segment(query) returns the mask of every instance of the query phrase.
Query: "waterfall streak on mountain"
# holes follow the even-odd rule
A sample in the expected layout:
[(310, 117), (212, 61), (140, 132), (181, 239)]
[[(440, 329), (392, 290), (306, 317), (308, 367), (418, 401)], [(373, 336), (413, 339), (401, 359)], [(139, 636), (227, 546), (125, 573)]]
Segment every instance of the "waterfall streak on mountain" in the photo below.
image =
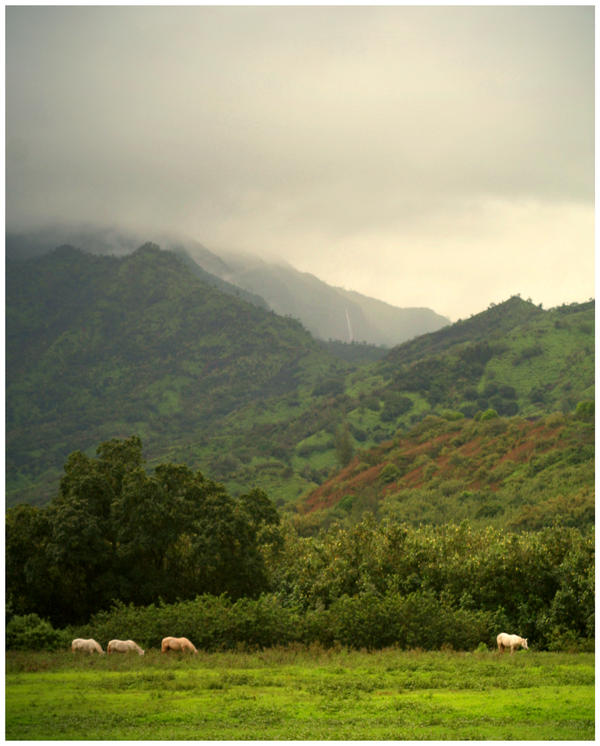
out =
[(348, 330), (348, 342), (352, 343), (353, 339), (353, 334), (348, 310), (346, 307), (345, 312)]

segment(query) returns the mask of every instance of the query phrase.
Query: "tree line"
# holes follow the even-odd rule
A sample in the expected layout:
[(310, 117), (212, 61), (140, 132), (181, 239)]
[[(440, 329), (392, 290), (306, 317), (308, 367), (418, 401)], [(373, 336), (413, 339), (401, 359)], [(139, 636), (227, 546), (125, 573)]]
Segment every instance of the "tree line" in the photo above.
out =
[(44, 509), (20, 504), (8, 511), (6, 521), (6, 599), (14, 612), (20, 614), (35, 612), (59, 625), (87, 620), (92, 613), (108, 606), (115, 599), (143, 605), (160, 598), (168, 602), (202, 593), (227, 593), (232, 597), (255, 596), (268, 587), (267, 573), (258, 538), (264, 539), (265, 529), (280, 522), (277, 511), (262, 491), (254, 490), (235, 501), (222, 486), (181, 464), (166, 463), (157, 466), (150, 475), (144, 468), (141, 440), (135, 436), (122, 440), (113, 439), (98, 446), (96, 459), (77, 451), (68, 456), (58, 496)]
[(203, 647), (281, 644), (292, 641), (375, 647), (394, 644), (429, 648), (447, 644), (460, 648), (492, 643), (498, 631), (516, 632), (547, 649), (558, 639), (594, 644), (594, 530), (554, 524), (539, 531), (510, 532), (492, 527), (475, 528), (466, 521), (458, 525), (414, 526), (388, 519), (377, 521), (368, 513), (353, 527), (332, 524), (315, 536), (301, 536), (290, 521), (282, 522), (267, 494), (257, 489), (234, 499), (222, 486), (181, 464), (160, 464), (150, 473), (145, 470), (140, 439), (136, 437), (102, 443), (95, 459), (77, 451), (68, 458), (58, 496), (44, 509), (23, 505), (8, 510), (6, 522), (6, 592), (8, 612), (7, 641), (11, 645), (10, 629), (28, 629), (23, 616), (35, 614), (57, 627), (115, 637), (125, 634), (148, 645), (165, 634), (184, 634)]

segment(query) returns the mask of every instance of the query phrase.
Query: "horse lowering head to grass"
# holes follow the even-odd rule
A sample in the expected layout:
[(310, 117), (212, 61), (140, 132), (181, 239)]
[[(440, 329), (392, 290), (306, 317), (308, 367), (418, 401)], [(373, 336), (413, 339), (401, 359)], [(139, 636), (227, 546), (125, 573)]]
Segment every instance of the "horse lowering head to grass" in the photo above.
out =
[(91, 654), (95, 652), (100, 654), (104, 654), (104, 652), (100, 645), (93, 639), (87, 639), (77, 638), (72, 641), (71, 648), (73, 652), (78, 651), (87, 652)]
[(515, 649), (521, 648), (528, 649), (528, 643), (526, 638), (523, 638), (515, 634), (500, 633), (497, 637), (497, 643), (499, 652), (504, 652), (504, 649), (510, 648), (511, 654), (513, 654)]
[(109, 654), (115, 652), (125, 653), (130, 652), (137, 652), (140, 656), (145, 654), (145, 651), (140, 648), (134, 641), (130, 640), (123, 641), (115, 639), (109, 642), (107, 648), (107, 653)]
[(188, 651), (197, 654), (198, 652), (194, 645), (185, 637), (178, 638), (172, 637), (166, 637), (162, 639), (161, 648), (161, 652), (164, 653), (170, 650), (177, 651)]

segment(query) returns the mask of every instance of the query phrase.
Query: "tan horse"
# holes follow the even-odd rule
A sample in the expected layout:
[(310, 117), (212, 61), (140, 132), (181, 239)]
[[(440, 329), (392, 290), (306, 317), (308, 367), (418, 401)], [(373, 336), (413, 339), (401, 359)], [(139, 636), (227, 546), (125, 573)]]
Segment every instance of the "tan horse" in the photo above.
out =
[(177, 651), (188, 651), (197, 654), (198, 652), (194, 645), (185, 637), (178, 638), (172, 637), (166, 637), (162, 640), (161, 647), (161, 652), (164, 653), (170, 650)]
[(77, 638), (72, 641), (71, 650), (74, 652), (78, 651), (87, 652), (91, 654), (95, 652), (100, 654), (104, 654), (104, 652), (100, 645), (93, 639), (87, 639)]
[(113, 652), (125, 653), (130, 652), (137, 652), (141, 656), (145, 654), (145, 651), (140, 648), (134, 641), (130, 640), (123, 641), (116, 639), (109, 642), (107, 648), (107, 653), (109, 654)]
[(528, 644), (527, 639), (514, 634), (510, 635), (506, 633), (500, 633), (497, 637), (497, 643), (499, 652), (504, 652), (504, 649), (510, 648), (511, 656), (514, 652), (514, 650), (519, 648), (528, 649)]

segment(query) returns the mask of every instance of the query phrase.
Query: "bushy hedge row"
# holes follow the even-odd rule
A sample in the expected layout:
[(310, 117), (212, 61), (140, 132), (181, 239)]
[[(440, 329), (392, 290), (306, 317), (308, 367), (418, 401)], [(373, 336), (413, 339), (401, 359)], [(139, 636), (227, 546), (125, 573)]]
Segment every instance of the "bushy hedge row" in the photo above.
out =
[(504, 618), (501, 610), (495, 613), (450, 608), (430, 593), (415, 592), (405, 596), (395, 593), (379, 596), (367, 593), (352, 597), (342, 596), (328, 608), (302, 610), (286, 606), (275, 594), (265, 594), (255, 600), (244, 598), (233, 602), (226, 597), (205, 595), (186, 602), (138, 607), (118, 603), (109, 611), (97, 613), (88, 624), (57, 631), (34, 615), (13, 618), (7, 627), (7, 647), (15, 649), (67, 647), (73, 637), (93, 637), (104, 646), (111, 638), (134, 639), (145, 648), (159, 648), (162, 638), (168, 635), (189, 637), (197, 648), (211, 651), (243, 648), (258, 648), (295, 643), (309, 644), (315, 642), (328, 646), (339, 644), (349, 647), (373, 649), (394, 645), (404, 648), (436, 649), (446, 645), (458, 650), (473, 650), (481, 643), (493, 646), (496, 633), (503, 628)]

